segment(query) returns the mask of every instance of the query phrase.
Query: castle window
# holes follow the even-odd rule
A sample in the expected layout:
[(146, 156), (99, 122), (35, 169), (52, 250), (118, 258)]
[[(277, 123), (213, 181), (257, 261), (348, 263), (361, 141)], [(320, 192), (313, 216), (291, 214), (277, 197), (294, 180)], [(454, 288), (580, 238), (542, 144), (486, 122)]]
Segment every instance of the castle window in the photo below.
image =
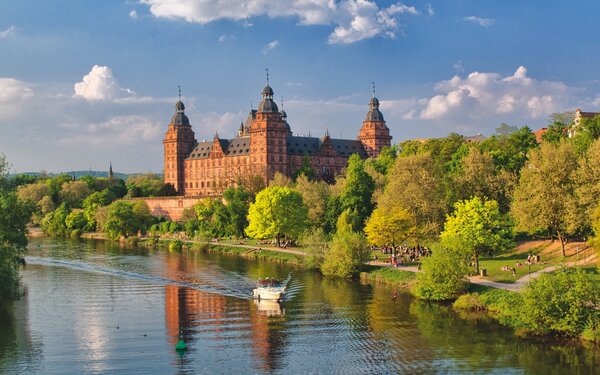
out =
[(201, 187), (204, 188), (204, 182), (201, 182)]

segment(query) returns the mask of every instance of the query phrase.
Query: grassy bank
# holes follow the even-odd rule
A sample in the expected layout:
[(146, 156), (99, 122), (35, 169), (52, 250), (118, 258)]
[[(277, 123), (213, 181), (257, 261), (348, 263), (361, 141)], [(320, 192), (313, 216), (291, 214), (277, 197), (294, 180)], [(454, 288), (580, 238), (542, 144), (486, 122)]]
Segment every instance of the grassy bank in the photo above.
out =
[(155, 246), (171, 250), (178, 250), (184, 248), (192, 250), (241, 256), (247, 258), (260, 259), (283, 263), (299, 267), (304, 265), (303, 257), (299, 255), (282, 252), (267, 250), (263, 249), (259, 250), (251, 248), (222, 245), (217, 245), (209, 243), (197, 241), (185, 241), (174, 239), (157, 239), (145, 238), (136, 243), (140, 246), (151, 247)]
[(360, 273), (360, 281), (377, 283), (389, 285), (395, 287), (408, 289), (413, 285), (416, 279), (416, 274), (413, 272), (399, 270), (388, 267), (369, 266), (365, 271)]

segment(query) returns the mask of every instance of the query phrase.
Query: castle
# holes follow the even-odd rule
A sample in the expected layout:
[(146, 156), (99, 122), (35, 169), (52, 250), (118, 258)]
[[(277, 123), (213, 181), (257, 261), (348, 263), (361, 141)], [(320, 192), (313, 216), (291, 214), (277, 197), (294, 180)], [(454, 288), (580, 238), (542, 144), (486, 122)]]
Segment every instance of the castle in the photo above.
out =
[(220, 195), (226, 188), (238, 186), (246, 177), (258, 176), (267, 182), (278, 172), (290, 177), (303, 166), (311, 166), (316, 173), (316, 178), (327, 181), (333, 181), (335, 175), (342, 171), (351, 155), (356, 154), (363, 158), (376, 157), (384, 146), (391, 146), (391, 137), (382, 114), (379, 110), (379, 102), (374, 93), (369, 103), (369, 108), (356, 140), (338, 139), (331, 138), (328, 132), (321, 138), (294, 135), (288, 122), (285, 111), (280, 111), (273, 99), (274, 92), (270, 86), (267, 78), (267, 83), (262, 92), (262, 100), (256, 110), (252, 109), (245, 122), (242, 122), (234, 139), (221, 139), (216, 133), (212, 141), (197, 142), (189, 120), (185, 113), (185, 107), (181, 100), (177, 102), (163, 142), (164, 146), (164, 182), (173, 185), (179, 195), (190, 196), (203, 196)]

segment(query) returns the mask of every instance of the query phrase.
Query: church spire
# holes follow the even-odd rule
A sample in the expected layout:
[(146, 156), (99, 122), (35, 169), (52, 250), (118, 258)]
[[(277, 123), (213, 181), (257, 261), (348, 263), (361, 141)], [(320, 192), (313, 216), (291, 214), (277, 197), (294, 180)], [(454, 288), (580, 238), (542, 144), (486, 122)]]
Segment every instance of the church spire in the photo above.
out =
[(109, 162), (109, 166), (108, 179), (111, 180), (113, 179), (113, 173), (112, 162)]

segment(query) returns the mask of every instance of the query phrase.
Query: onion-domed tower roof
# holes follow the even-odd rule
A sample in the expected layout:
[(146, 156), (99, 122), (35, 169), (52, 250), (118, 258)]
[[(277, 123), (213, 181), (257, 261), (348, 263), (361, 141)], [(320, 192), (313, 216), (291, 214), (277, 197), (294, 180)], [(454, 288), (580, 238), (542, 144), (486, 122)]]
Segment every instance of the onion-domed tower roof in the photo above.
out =
[(185, 107), (184, 103), (180, 100), (176, 103), (175, 108), (175, 113), (171, 119), (171, 123), (175, 125), (190, 125), (189, 119), (188, 118), (185, 114)]
[(366, 115), (365, 120), (366, 121), (384, 121), (384, 118), (382, 114), (379, 110), (379, 103), (378, 99), (374, 96), (370, 100), (369, 104), (369, 108), (370, 108)]
[(276, 104), (273, 100), (274, 91), (269, 84), (269, 75), (267, 69), (267, 81), (265, 86), (262, 91), (262, 100), (257, 108), (257, 112), (262, 113), (277, 113), (279, 112), (278, 108)]

